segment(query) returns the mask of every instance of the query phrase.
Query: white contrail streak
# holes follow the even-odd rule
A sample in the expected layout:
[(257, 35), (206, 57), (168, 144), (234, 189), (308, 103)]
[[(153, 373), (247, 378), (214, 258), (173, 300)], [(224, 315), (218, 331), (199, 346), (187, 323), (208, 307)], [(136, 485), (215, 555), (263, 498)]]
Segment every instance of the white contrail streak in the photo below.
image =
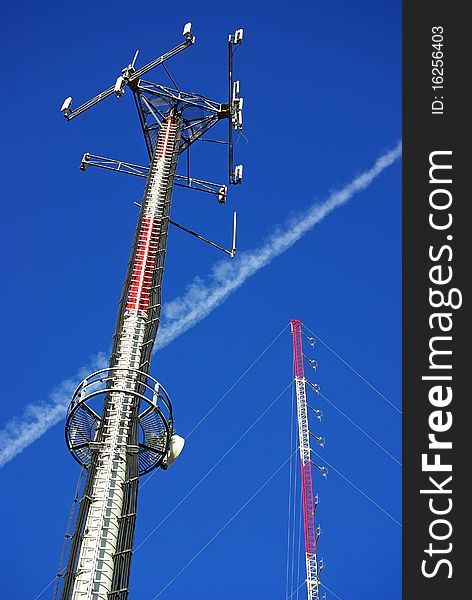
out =
[(108, 365), (108, 357), (101, 352), (91, 358), (89, 364), (79, 369), (74, 378), (63, 380), (50, 394), (47, 402), (35, 404), (30, 404), (25, 407), (21, 416), (11, 418), (0, 432), (0, 468), (10, 461), (40, 437), (49, 429), (64, 418), (69, 401), (78, 383), (92, 371), (104, 368)]
[(333, 191), (324, 202), (312, 204), (309, 209), (293, 217), (282, 226), (278, 227), (259, 247), (239, 254), (232, 262), (222, 261), (215, 264), (210, 275), (207, 279), (196, 278), (188, 287), (184, 294), (163, 306), (163, 313), (165, 323), (160, 330), (156, 341), (155, 350), (165, 347), (178, 336), (194, 326), (222, 303), (250, 277), (259, 270), (270, 263), (278, 256), (287, 250), (324, 218), (336, 208), (346, 203), (357, 193), (367, 188), (383, 171), (394, 163), (401, 155), (401, 142), (394, 149), (380, 156), (372, 167), (364, 172), (338, 191)]
[[(282, 226), (278, 227), (258, 248), (240, 253), (232, 262), (223, 261), (217, 262), (206, 279), (196, 278), (187, 288), (184, 294), (163, 306), (163, 322), (156, 341), (155, 350), (165, 347), (176, 338), (197, 324), (221, 304), (250, 277), (292, 246), (318, 223), (336, 208), (345, 204), (357, 193), (367, 188), (378, 176), (401, 156), (401, 142), (396, 147), (380, 156), (371, 168), (362, 173), (341, 189), (332, 192), (325, 201), (312, 204), (308, 209), (291, 218)], [(91, 364), (80, 369), (76, 377), (63, 381), (53, 391), (48, 402), (28, 405), (21, 416), (10, 420), (0, 432), (0, 468), (2, 467), (64, 417), (69, 400), (78, 382), (92, 370), (107, 367), (107, 362), (104, 354), (100, 353), (91, 360)]]

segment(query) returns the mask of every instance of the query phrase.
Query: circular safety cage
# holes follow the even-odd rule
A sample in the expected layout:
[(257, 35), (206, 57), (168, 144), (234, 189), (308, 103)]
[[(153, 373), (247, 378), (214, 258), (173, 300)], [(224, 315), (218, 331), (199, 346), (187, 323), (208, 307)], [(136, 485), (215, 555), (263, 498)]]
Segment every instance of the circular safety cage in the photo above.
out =
[[(138, 433), (137, 444), (125, 448), (128, 453), (138, 452), (139, 474), (144, 474), (161, 465), (168, 452), (173, 431), (172, 408), (169, 395), (157, 380), (145, 373), (135, 369), (115, 368), (107, 368), (92, 373), (81, 382), (74, 392), (67, 415), (65, 431), (67, 446), (74, 458), (87, 469), (90, 465), (93, 454), (100, 450), (110, 431), (106, 407), (114, 406), (118, 402), (125, 402), (137, 409)], [(125, 436), (124, 444), (128, 443)]]

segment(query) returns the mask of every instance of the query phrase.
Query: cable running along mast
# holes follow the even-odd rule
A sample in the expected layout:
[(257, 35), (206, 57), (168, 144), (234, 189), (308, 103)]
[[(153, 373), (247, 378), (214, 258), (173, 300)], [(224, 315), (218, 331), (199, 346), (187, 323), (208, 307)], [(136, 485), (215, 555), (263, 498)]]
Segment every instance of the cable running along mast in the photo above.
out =
[[(198, 94), (185, 92), (172, 88), (145, 81), (142, 77), (152, 69), (164, 63), (193, 44), (195, 40), (189, 23), (184, 27), (182, 43), (142, 68), (135, 70), (136, 55), (111, 87), (74, 110), (71, 97), (66, 99), (60, 110), (69, 121), (113, 94), (120, 98), (129, 87), (133, 94), (150, 161), (146, 167), (85, 153), (80, 169), (94, 166), (147, 178), (118, 313), (109, 366), (86, 377), (73, 394), (66, 421), (66, 441), (71, 454), (87, 471), (85, 484), (75, 503), (77, 510), (73, 531), (66, 533), (68, 556), (66, 565), (60, 567), (54, 597), (63, 600), (127, 600), (136, 516), (139, 476), (158, 467), (165, 469), (175, 460), (183, 448), (184, 440), (176, 434), (170, 397), (162, 385), (149, 374), (152, 351), (159, 325), (161, 306), (161, 291), (169, 222), (234, 257), (236, 217), (234, 217), (232, 246), (229, 250), (170, 220), (172, 193), (175, 184), (214, 195), (222, 205), (226, 202), (227, 186), (193, 178), (175, 174), (179, 156), (184, 150), (188, 153), (195, 140), (205, 141), (204, 134), (221, 120), (229, 119), (231, 129), (242, 130), (242, 100), (239, 96), (239, 82), (232, 82), (232, 58), (235, 46), (241, 44), (243, 31), (239, 29), (228, 40), (230, 63), (228, 69), (230, 96), (226, 103), (219, 103)], [(242, 165), (233, 168), (231, 136), (221, 143), (228, 145), (230, 184), (242, 183)]]
[(307, 404), (306, 384), (312, 387), (315, 393), (319, 393), (319, 386), (310, 382), (305, 378), (304, 361), (307, 360), (312, 368), (316, 368), (318, 364), (315, 360), (307, 358), (303, 352), (303, 336), (307, 337), (310, 345), (314, 345), (315, 340), (306, 336), (302, 330), (302, 323), (298, 320), (291, 320), (295, 382), (301, 477), (301, 486), (305, 548), (307, 593), (308, 600), (320, 600), (319, 587), (320, 583), (319, 576), (323, 568), (323, 561), (317, 559), (317, 544), (321, 529), (315, 523), (315, 512), (319, 497), (313, 492), (312, 465), (318, 470), (323, 477), (327, 478), (327, 469), (313, 462), (311, 456), (310, 438), (314, 438), (319, 445), (324, 447), (325, 442), (324, 438), (317, 436), (310, 432), (308, 413), (309, 409), (320, 421), (322, 417), (321, 410), (313, 408)]

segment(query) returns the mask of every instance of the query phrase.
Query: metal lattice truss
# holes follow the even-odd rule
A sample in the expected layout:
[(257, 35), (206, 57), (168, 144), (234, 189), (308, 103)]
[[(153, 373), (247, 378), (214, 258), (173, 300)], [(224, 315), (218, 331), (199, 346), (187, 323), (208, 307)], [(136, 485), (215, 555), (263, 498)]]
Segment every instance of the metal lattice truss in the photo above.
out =
[(141, 80), (133, 89), (139, 116), (148, 152), (151, 157), (160, 124), (164, 121), (169, 110), (174, 107), (181, 115), (183, 121), (181, 133), (180, 152), (184, 151), (194, 142), (199, 139), (217, 123), (222, 119), (231, 117), (229, 104), (220, 104), (198, 94), (184, 92), (157, 84)]
[(322, 569), (322, 561), (317, 560), (317, 541), (320, 530), (315, 524), (315, 512), (318, 500), (313, 490), (313, 479), (312, 466), (317, 467), (323, 476), (326, 476), (326, 469), (312, 463), (310, 440), (311, 434), (309, 426), (308, 408), (306, 390), (307, 381), (304, 372), (304, 363), (305, 357), (303, 353), (302, 336), (302, 322), (293, 319), (291, 323), (292, 333), (295, 377), (295, 386), (297, 405), (297, 415), (300, 459), (302, 490), (302, 499), (304, 527), (306, 569), (306, 577), (308, 600), (320, 600), (319, 583), (320, 585), (319, 574)]

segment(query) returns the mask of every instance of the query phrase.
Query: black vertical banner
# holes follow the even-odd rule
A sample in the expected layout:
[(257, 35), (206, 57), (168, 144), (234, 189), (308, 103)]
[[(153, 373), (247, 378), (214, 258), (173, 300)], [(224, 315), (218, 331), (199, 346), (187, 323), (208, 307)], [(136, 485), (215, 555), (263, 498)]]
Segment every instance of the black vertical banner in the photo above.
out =
[(466, 371), (472, 371), (472, 363), (466, 365), (471, 327), (466, 325), (469, 301), (465, 286), (470, 273), (472, 232), (470, 224), (472, 158), (468, 142), (471, 130), (470, 109), (466, 109), (471, 81), (470, 21), (466, 17), (467, 3), (432, 1), (424, 2), (403, 2), (403, 308), (404, 312), (403, 339), (403, 599), (443, 600), (469, 594), (465, 579), (470, 553), (466, 539), (471, 528), (469, 511), (461, 510), (468, 501), (465, 483), (469, 478), (472, 432), (469, 406), (472, 402), (471, 394), (466, 384)]

